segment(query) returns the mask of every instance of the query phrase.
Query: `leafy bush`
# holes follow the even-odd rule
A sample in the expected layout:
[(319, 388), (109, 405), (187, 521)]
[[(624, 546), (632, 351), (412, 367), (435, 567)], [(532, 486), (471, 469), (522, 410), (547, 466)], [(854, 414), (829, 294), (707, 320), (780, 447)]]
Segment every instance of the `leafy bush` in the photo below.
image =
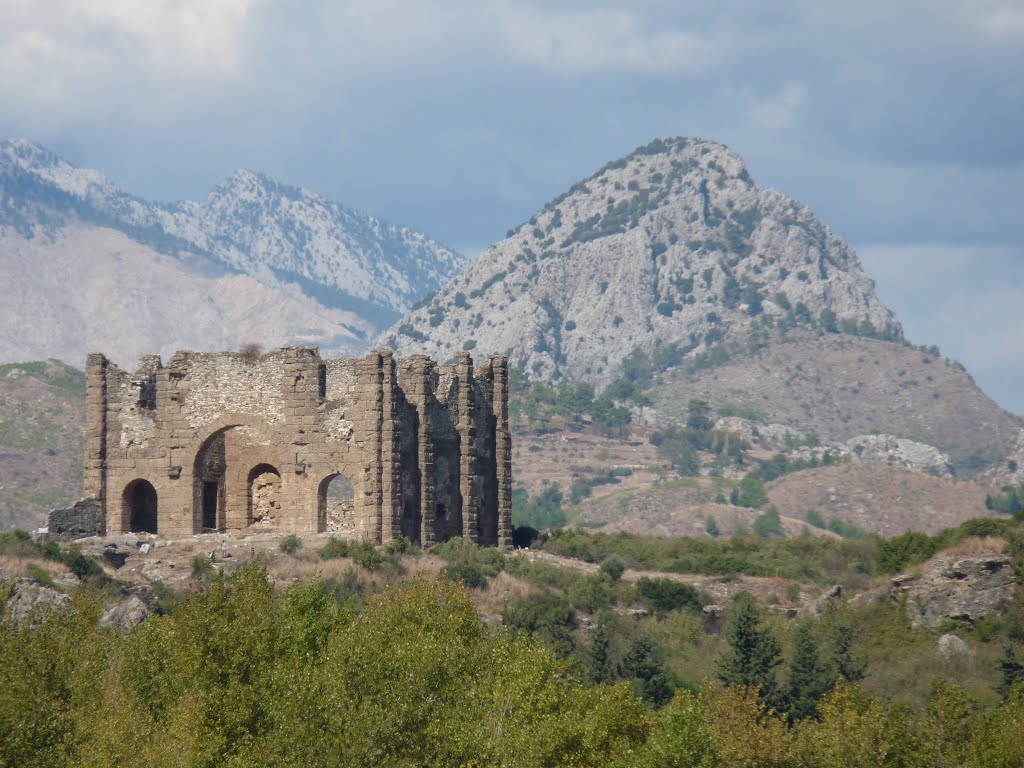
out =
[(768, 538), (774, 536), (780, 536), (784, 535), (784, 530), (782, 526), (778, 510), (773, 506), (758, 516), (754, 523), (753, 528), (755, 534), (763, 538)]
[(506, 604), (502, 612), (502, 623), (514, 633), (526, 633), (537, 637), (559, 656), (566, 657), (571, 654), (575, 646), (574, 632), (576, 627), (576, 613), (567, 599), (548, 590), (544, 590), (527, 596), (515, 598)]
[(641, 600), (656, 611), (664, 613), (679, 609), (702, 610), (704, 603), (696, 589), (692, 585), (668, 579), (660, 578), (651, 579), (646, 577), (640, 579), (636, 584), (636, 591)]
[(212, 574), (213, 568), (213, 564), (209, 556), (202, 554), (196, 554), (191, 561), (191, 577), (196, 580), (205, 580)]
[(881, 542), (878, 548), (878, 561), (880, 569), (887, 573), (895, 573), (907, 566), (922, 562), (933, 556), (938, 551), (938, 545), (935, 539), (926, 534), (917, 532), (909, 532)]
[(295, 554), (303, 545), (302, 539), (292, 532), (282, 539), (279, 545), (280, 550), (284, 553), (290, 555)]
[(613, 555), (603, 561), (600, 565), (600, 572), (606, 575), (614, 582), (620, 580), (625, 570), (625, 565), (620, 557)]
[(349, 557), (349, 542), (331, 536), (319, 552), (321, 559), (327, 560), (341, 558)]
[(483, 569), (477, 564), (465, 562), (448, 563), (441, 571), (442, 577), (450, 581), (461, 583), (468, 588), (482, 589), (487, 586), (488, 579)]
[(380, 569), (385, 562), (385, 558), (379, 550), (373, 545), (367, 542), (361, 542), (349, 547), (349, 556), (354, 562), (371, 571)]

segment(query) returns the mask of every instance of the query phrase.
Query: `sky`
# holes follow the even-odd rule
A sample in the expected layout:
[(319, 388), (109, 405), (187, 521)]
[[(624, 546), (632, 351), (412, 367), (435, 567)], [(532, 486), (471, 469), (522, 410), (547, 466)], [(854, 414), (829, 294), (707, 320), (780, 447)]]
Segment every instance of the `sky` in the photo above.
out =
[(155, 200), (202, 199), (217, 182), (238, 168), (252, 168), (422, 232), (468, 254), (478, 253), (580, 178), (657, 136), (697, 136), (724, 142), (745, 157), (753, 179), (803, 201), (857, 250), (883, 301), (897, 311), (912, 342), (936, 345), (965, 364), (985, 391), (1010, 410), (1024, 414), (1024, 197), (1024, 0), (718, 0), (714, 3), (683, 0), (445, 0), (0, 0), (0, 136), (28, 138), (48, 146), (75, 164), (99, 169), (129, 191)]

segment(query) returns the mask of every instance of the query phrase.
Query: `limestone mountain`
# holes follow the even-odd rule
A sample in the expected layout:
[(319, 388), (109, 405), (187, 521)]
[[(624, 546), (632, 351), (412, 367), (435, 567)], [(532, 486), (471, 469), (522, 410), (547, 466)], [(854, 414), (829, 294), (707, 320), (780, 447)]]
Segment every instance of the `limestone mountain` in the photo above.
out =
[(381, 326), (391, 321), (416, 300), (454, 275), (467, 259), (419, 233), (349, 209), (305, 189), (287, 186), (259, 173), (241, 170), (217, 186), (204, 202), (150, 203), (125, 191), (97, 171), (75, 167), (48, 150), (25, 140), (0, 141), (0, 264), (8, 288), (0, 340), (0, 361), (57, 356), (78, 364), (87, 349), (102, 348), (129, 365), (139, 353), (175, 347), (226, 348), (251, 339), (270, 347), (285, 343), (318, 343), (330, 354), (359, 351)]
[(883, 338), (902, 338), (902, 329), (894, 313), (879, 301), (854, 252), (806, 207), (779, 192), (756, 185), (738, 154), (713, 141), (679, 138), (657, 140), (607, 165), (551, 202), (395, 326), (382, 340), (403, 353), (419, 351), (443, 358), (464, 347), (508, 352), (513, 362), (539, 381), (586, 380), (600, 387), (616, 379), (630, 354), (668, 350), (681, 360), (747, 340), (767, 325), (823, 325)]

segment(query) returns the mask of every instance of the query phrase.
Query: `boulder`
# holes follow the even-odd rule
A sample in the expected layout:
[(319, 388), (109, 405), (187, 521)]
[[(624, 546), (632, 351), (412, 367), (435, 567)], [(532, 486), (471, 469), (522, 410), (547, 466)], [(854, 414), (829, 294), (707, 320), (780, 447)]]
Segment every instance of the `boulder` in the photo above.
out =
[(7, 603), (7, 607), (13, 620), (19, 627), (29, 622), (32, 627), (38, 626), (53, 610), (67, 610), (72, 600), (68, 595), (39, 583), (31, 579), (18, 579), (15, 583), (13, 592)]
[(1010, 557), (1004, 553), (990, 552), (967, 556), (954, 555), (938, 556), (922, 566), (919, 572), (900, 575), (891, 580), (890, 595), (895, 600), (904, 600), (913, 625), (936, 629), (944, 620), (954, 620), (972, 623), (985, 616), (1002, 615), (1017, 589)]

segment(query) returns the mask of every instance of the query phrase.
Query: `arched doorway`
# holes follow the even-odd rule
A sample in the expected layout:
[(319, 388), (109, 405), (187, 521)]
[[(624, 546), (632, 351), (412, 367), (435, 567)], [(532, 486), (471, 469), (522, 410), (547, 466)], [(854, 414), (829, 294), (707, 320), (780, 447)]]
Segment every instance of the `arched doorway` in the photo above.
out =
[(126, 520), (128, 530), (132, 532), (144, 532), (156, 534), (158, 530), (158, 503), (157, 492), (151, 483), (142, 479), (136, 479), (125, 488), (122, 499), (124, 519)]
[(214, 434), (205, 442), (196, 455), (194, 475), (195, 486), (194, 491), (196, 510), (195, 525), (197, 532), (223, 529), (225, 520), (226, 467), (225, 444), (225, 430)]
[(281, 523), (281, 476), (279, 471), (270, 464), (260, 464), (253, 468), (248, 475), (248, 516), (250, 525), (261, 527), (275, 527)]
[(355, 538), (356, 534), (355, 507), (355, 489), (350, 479), (343, 474), (338, 473), (327, 477), (321, 482), (318, 492), (318, 531), (322, 532), (327, 531), (339, 534), (344, 537)]

